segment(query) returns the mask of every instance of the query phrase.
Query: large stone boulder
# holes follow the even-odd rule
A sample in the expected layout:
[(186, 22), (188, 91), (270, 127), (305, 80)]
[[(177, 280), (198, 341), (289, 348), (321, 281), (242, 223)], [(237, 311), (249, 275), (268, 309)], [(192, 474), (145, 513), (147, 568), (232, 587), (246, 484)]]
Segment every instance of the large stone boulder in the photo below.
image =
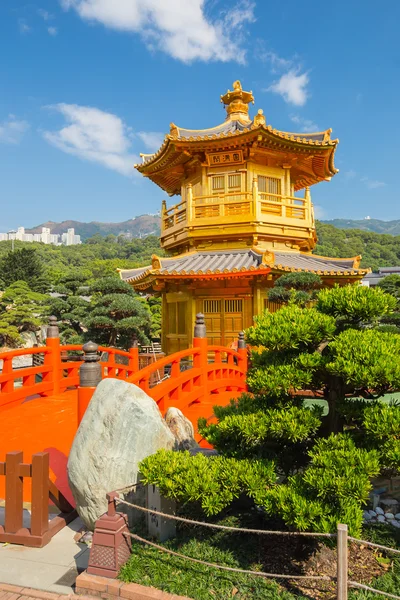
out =
[(174, 449), (175, 439), (162, 417), (156, 402), (135, 385), (116, 379), (104, 379), (98, 386), (85, 413), (74, 440), (68, 462), (68, 478), (70, 487), (76, 503), (78, 512), (87, 527), (92, 530), (96, 521), (107, 509), (106, 493), (137, 483), (138, 479), (138, 464), (146, 457), (155, 453), (159, 448)]
[(174, 407), (169, 407), (165, 416), (165, 422), (174, 436), (176, 441), (176, 450), (189, 450), (193, 448), (198, 448), (199, 446), (194, 438), (194, 429), (190, 420), (186, 418), (180, 410)]

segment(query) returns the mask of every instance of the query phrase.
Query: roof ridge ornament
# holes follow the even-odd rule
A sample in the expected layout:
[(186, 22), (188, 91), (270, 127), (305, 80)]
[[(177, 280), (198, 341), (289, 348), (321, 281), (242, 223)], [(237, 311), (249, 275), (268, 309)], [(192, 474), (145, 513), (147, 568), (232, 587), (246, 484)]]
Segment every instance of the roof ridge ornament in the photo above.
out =
[(248, 106), (249, 102), (254, 104), (254, 97), (252, 91), (248, 92), (244, 91), (239, 80), (236, 80), (233, 84), (233, 91), (227, 90), (226, 94), (221, 95), (221, 102), (225, 105), (227, 113), (227, 119), (235, 119), (240, 118), (246, 121), (250, 121), (248, 114), (249, 110)]

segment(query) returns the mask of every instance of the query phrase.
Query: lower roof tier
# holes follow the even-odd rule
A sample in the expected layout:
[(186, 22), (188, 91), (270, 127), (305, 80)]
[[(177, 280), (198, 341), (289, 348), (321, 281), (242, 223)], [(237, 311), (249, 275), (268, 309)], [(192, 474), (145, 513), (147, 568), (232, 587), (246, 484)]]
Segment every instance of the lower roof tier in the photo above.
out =
[(341, 278), (348, 277), (359, 279), (370, 271), (366, 269), (359, 269), (360, 256), (347, 259), (324, 257), (301, 252), (261, 251), (255, 248), (250, 249), (217, 251), (195, 251), (172, 257), (161, 257), (153, 256), (151, 265), (139, 268), (126, 270), (119, 270), (121, 279), (141, 291), (152, 289), (156, 283), (164, 280), (185, 279), (209, 279), (246, 275), (256, 276), (272, 274), (280, 275), (286, 272), (311, 272), (323, 276), (328, 276)]

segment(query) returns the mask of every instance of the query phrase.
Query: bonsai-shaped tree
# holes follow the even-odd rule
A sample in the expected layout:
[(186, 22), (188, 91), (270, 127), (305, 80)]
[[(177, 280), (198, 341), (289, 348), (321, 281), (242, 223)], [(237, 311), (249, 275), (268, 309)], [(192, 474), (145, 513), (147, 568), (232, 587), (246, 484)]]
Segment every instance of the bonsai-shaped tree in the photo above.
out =
[(55, 287), (53, 291), (59, 295), (50, 299), (50, 312), (55, 315), (60, 323), (60, 334), (64, 343), (79, 343), (83, 340), (84, 332), (84, 322), (88, 314), (90, 300), (88, 296), (89, 290), (88, 279), (90, 274), (82, 270), (74, 269), (63, 276)]
[(150, 312), (130, 286), (114, 275), (97, 280), (90, 288), (91, 304), (85, 323), (87, 330), (87, 337), (100, 344), (128, 348), (132, 345), (134, 337), (142, 344), (148, 343), (151, 329), (151, 316)]
[(32, 291), (25, 281), (18, 281), (7, 287), (0, 299), (0, 344), (12, 347), (18, 347), (22, 342), (21, 333), (26, 332), (36, 332), (45, 321), (45, 315), (48, 314), (48, 296)]
[[(333, 531), (339, 521), (347, 523), (352, 533), (359, 533), (362, 521), (362, 506), (367, 500), (371, 486), (370, 479), (385, 469), (400, 470), (400, 407), (381, 405), (377, 400), (383, 395), (400, 388), (400, 336), (374, 330), (377, 319), (395, 309), (396, 299), (382, 291), (359, 286), (346, 287), (320, 290), (315, 308), (302, 308), (292, 302), (275, 313), (265, 313), (255, 318), (255, 325), (246, 331), (247, 342), (253, 347), (252, 366), (247, 378), (250, 394), (246, 394), (226, 407), (214, 407), (216, 422), (199, 421), (199, 431), (227, 460), (273, 466), (281, 482), (272, 484), (247, 470), (235, 488), (245, 492), (270, 514), (282, 518), (287, 525), (302, 530)], [(188, 501), (194, 482), (198, 482), (198, 465), (189, 456), (184, 469), (172, 469), (164, 455), (165, 464), (157, 458), (150, 457), (143, 462), (141, 468), (146, 481), (158, 484), (165, 495), (173, 495), (176, 488), (189, 490), (184, 500)], [(227, 478), (225, 465), (225, 479), (216, 492), (216, 500), (210, 505), (210, 491), (205, 489), (195, 491), (208, 515), (219, 513)], [(324, 417), (321, 405), (305, 405), (304, 397), (313, 392), (325, 399), (329, 412)]]
[(316, 297), (317, 293), (322, 287), (323, 283), (321, 278), (317, 274), (305, 272), (294, 273), (294, 272), (283, 275), (276, 280), (273, 287), (268, 291), (268, 298), (270, 301), (284, 304), (290, 301), (300, 305), (305, 306)]
[(379, 330), (395, 333), (400, 333), (400, 275), (396, 274), (392, 274), (383, 278), (378, 284), (379, 288), (390, 294), (396, 299), (397, 303), (396, 310), (392, 313), (384, 316), (380, 319)]

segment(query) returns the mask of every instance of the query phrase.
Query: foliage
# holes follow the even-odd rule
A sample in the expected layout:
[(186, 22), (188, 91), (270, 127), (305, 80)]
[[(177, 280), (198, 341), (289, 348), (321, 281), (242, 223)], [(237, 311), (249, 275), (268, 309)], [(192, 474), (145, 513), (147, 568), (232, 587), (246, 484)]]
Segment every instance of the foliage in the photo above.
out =
[(58, 285), (53, 290), (61, 295), (56, 297), (52, 297), (50, 301), (50, 312), (57, 317), (60, 324), (60, 336), (63, 343), (79, 343), (83, 341), (84, 331), (84, 322), (87, 317), (89, 309), (89, 299), (84, 295), (88, 293), (88, 272), (80, 269), (76, 269), (67, 272), (59, 281)]
[(242, 460), (238, 461), (232, 458), (219, 456), (207, 457), (201, 454), (191, 456), (189, 452), (179, 452), (160, 450), (157, 453), (146, 458), (139, 464), (143, 483), (157, 485), (162, 495), (172, 498), (180, 502), (198, 502), (204, 512), (208, 515), (214, 515), (219, 513), (241, 495), (245, 491), (251, 496), (257, 493), (259, 489), (273, 484), (276, 478), (274, 462), (254, 460)]
[(47, 296), (31, 290), (25, 281), (17, 281), (9, 286), (0, 297), (0, 344), (12, 347), (18, 346), (22, 342), (20, 334), (24, 332), (35, 331), (45, 322), (45, 315), (48, 314), (48, 307), (46, 306)]
[(362, 323), (365, 325), (374, 321), (380, 317), (393, 311), (396, 306), (396, 301), (391, 295), (386, 293), (381, 288), (371, 288), (359, 285), (350, 285), (342, 287), (336, 287), (332, 289), (324, 289), (319, 292), (316, 309), (322, 313), (344, 320), (353, 327)]
[(375, 272), (380, 267), (398, 266), (400, 263), (400, 236), (395, 236), (354, 229), (339, 229), (326, 223), (316, 222), (318, 242), (314, 250), (315, 254), (324, 256), (342, 258), (347, 258), (362, 255), (360, 266), (362, 268), (370, 268)]
[(386, 276), (378, 282), (378, 286), (385, 292), (390, 294), (399, 300), (400, 300), (400, 275), (396, 274), (392, 274)]
[(49, 283), (44, 274), (45, 272), (43, 265), (35, 249), (31, 247), (23, 247), (7, 254), (0, 259), (0, 267), (1, 277), (6, 288), (17, 281), (25, 281), (32, 290), (42, 292), (47, 291), (49, 287)]
[(84, 321), (88, 330), (87, 336), (94, 341), (104, 345), (121, 347), (127, 349), (132, 345), (135, 338), (141, 343), (148, 343), (151, 326), (151, 316), (149, 310), (143, 304), (130, 286), (117, 277), (110, 276), (100, 279), (91, 286), (90, 291), (92, 296), (89, 317)]
[(384, 468), (396, 472), (400, 472), (400, 410), (398, 405), (393, 404), (389, 405), (379, 404), (375, 404), (365, 408), (363, 415), (363, 420), (362, 424), (365, 435), (364, 441), (368, 447), (374, 448), (380, 453), (380, 461)]
[(287, 303), (292, 302), (301, 306), (306, 306), (309, 302), (315, 298), (317, 292), (322, 286), (322, 280), (317, 274), (305, 272), (288, 273), (278, 278), (274, 283), (274, 287), (269, 290), (268, 295), (268, 299), (273, 302)]

